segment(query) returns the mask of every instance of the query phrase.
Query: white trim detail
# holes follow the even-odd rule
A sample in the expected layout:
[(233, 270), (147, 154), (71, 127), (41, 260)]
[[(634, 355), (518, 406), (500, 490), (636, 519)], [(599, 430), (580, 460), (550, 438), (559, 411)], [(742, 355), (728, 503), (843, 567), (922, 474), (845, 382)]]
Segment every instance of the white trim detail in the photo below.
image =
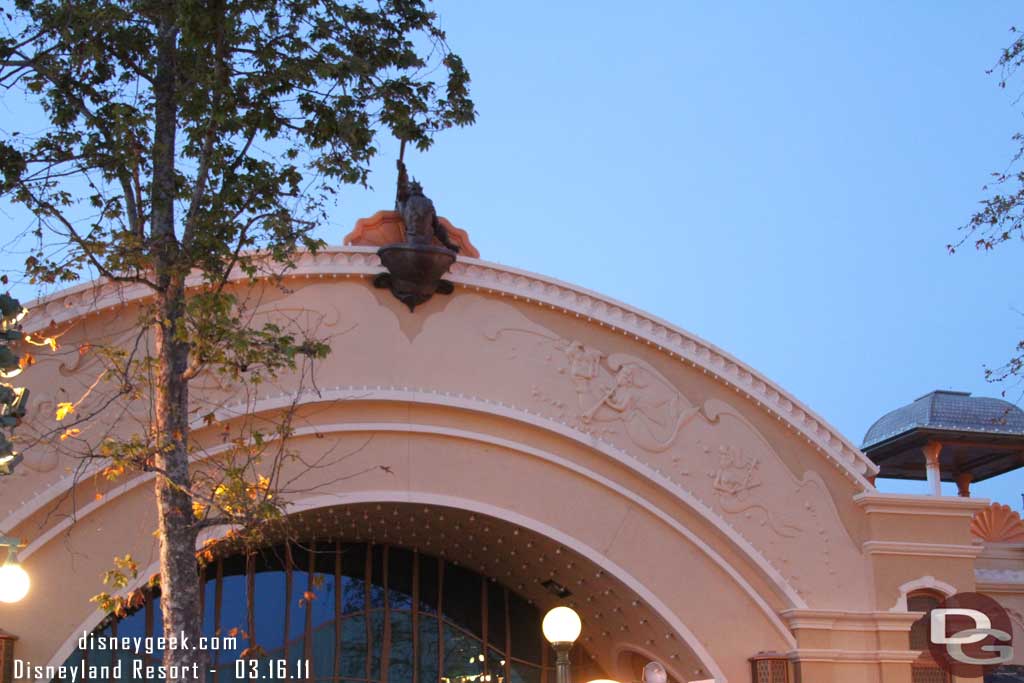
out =
[(906, 556), (941, 557), (975, 559), (983, 553), (984, 547), (980, 545), (946, 544), (902, 541), (885, 541), (871, 540), (863, 543), (863, 550), (870, 555), (895, 555)]
[(979, 511), (989, 507), (990, 500), (982, 498), (965, 498), (953, 496), (943, 496), (867, 492), (854, 495), (854, 502), (869, 514), (884, 514), (926, 516), (932, 517), (939, 516), (957, 517), (970, 519)]
[(907, 613), (879, 612), (861, 612), (841, 610), (789, 609), (781, 612), (782, 617), (786, 620), (791, 629), (809, 629), (835, 631), (876, 632), (884, 631), (907, 632), (911, 624), (918, 618)]
[[(317, 434), (377, 432), (426, 433), (465, 439), (508, 448), (552, 463), (581, 475), (626, 498), (633, 504), (653, 515), (689, 541), (727, 574), (753, 601), (791, 647), (797, 646), (794, 637), (775, 611), (743, 576), (697, 534), (637, 494), (586, 468), (553, 454), (507, 440), (466, 431), (435, 426), (404, 423), (362, 423), (358, 424), (333, 424), (304, 427), (295, 430), (293, 438)], [(84, 507), (75, 520), (65, 519), (40, 536), (19, 554), (24, 561), (73, 524), (104, 505), (155, 477), (154, 473), (146, 473), (131, 480), (111, 491), (101, 501), (95, 501)], [(767, 574), (767, 578), (799, 607), (806, 607), (806, 603), (785, 580), (753, 547), (745, 548), (741, 545), (739, 549), (746, 551), (753, 564)], [(211, 457), (231, 446), (223, 445), (206, 453), (205, 457)], [(292, 511), (305, 509), (296, 505)]]
[[(807, 608), (806, 601), (754, 545), (705, 503), (658, 471), (605, 441), (596, 439), (567, 425), (504, 405), (471, 398), (407, 388), (353, 387), (322, 390), (319, 394), (308, 392), (298, 401), (291, 395), (284, 394), (271, 398), (261, 399), (247, 407), (255, 414), (296, 404), (304, 405), (320, 402), (348, 402), (371, 401), (439, 405), (495, 415), (522, 422), (566, 437), (613, 460), (665, 490), (716, 528), (744, 554), (787, 599), (793, 607)], [(724, 569), (731, 574), (736, 572), (702, 540), (673, 518), (652, 506), (643, 498), (588, 469), (580, 467), (563, 458), (511, 441), (477, 433), (425, 425), (407, 425), (399, 423), (342, 423), (297, 429), (294, 436), (323, 432), (373, 431), (434, 433), (499, 445), (531, 454), (595, 480), (646, 508), (707, 552)], [(74, 476), (68, 476), (58, 482), (0, 523), (0, 528), (12, 528), (46, 504), (67, 492), (73, 484)], [(139, 476), (109, 492), (103, 499), (89, 503), (76, 515), (78, 519), (154, 476), (150, 473)], [(71, 519), (65, 519), (35, 540), (21, 555), (26, 560), (37, 548), (71, 525)], [(216, 420), (225, 420), (242, 414), (228, 407), (216, 412)], [(209, 457), (230, 447), (225, 445), (207, 451), (202, 457)], [(762, 608), (774, 615), (774, 611), (765, 602)], [(745, 588), (753, 598), (757, 594), (750, 586)], [(193, 427), (201, 429), (202, 421), (197, 420)], [(88, 476), (94, 470), (87, 470), (80, 478)], [(738, 574), (734, 578), (746, 584)]]
[(952, 585), (937, 579), (933, 576), (927, 575), (903, 584), (899, 588), (900, 595), (895, 604), (888, 612), (908, 613), (908, 597), (910, 593), (920, 590), (933, 590), (940, 593), (945, 597), (949, 597), (957, 593), (957, 589)]
[[(593, 322), (633, 337), (703, 371), (771, 413), (825, 456), (828, 461), (861, 491), (872, 491), (873, 487), (865, 477), (877, 474), (879, 468), (854, 445), (812, 411), (771, 381), (710, 343), (659, 318), (592, 291), (529, 272), (477, 259), (460, 257), (450, 270), (449, 277), (455, 283), (466, 288), (515, 298)], [(70, 288), (30, 303), (35, 312), (24, 325), (27, 332), (38, 331), (52, 322), (59, 324), (80, 317), (97, 314), (150, 298), (151, 292), (143, 285), (126, 285), (99, 280)], [(287, 279), (332, 278), (373, 275), (383, 270), (373, 247), (332, 246), (315, 253), (301, 252), (295, 257), (295, 267), (287, 274)], [(237, 272), (232, 277), (233, 282), (246, 279), (245, 273)], [(193, 276), (188, 283), (199, 283)]]
[(912, 663), (920, 657), (921, 652), (906, 650), (868, 650), (860, 651), (852, 650), (803, 648), (789, 652), (785, 654), (791, 661), (811, 663), (878, 663), (907, 664)]

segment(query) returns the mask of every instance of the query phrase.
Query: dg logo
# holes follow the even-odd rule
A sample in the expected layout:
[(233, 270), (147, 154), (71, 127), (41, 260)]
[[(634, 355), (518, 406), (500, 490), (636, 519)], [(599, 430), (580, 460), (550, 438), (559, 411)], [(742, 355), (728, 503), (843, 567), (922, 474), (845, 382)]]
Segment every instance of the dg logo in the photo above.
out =
[(937, 665), (955, 676), (967, 678), (978, 678), (997, 671), (1001, 665), (1010, 662), (1014, 657), (1012, 624), (1008, 612), (990, 597), (975, 593), (960, 593), (947, 598), (925, 616), (928, 627), (929, 651)]

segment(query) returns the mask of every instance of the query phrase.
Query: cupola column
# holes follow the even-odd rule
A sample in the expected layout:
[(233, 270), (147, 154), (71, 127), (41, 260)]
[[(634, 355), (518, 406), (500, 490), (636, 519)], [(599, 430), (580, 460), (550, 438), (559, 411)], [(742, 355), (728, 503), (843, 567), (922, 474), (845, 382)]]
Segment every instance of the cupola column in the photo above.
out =
[(970, 485), (973, 480), (973, 472), (962, 472), (957, 474), (956, 481), (958, 489), (958, 495), (965, 498), (970, 497)]
[(925, 454), (926, 462), (926, 469), (927, 481), (932, 495), (938, 496), (942, 496), (941, 486), (940, 455), (942, 447), (942, 443), (935, 441), (930, 441), (921, 448)]

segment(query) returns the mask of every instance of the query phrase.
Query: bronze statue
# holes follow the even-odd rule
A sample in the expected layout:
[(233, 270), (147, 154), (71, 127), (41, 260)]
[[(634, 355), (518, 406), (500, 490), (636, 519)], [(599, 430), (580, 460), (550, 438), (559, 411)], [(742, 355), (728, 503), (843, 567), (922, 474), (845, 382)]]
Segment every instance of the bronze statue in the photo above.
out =
[[(435, 294), (451, 294), (454, 290), (454, 284), (442, 278), (455, 261), (459, 247), (451, 241), (446, 229), (439, 221), (432, 201), (424, 195), (420, 183), (410, 181), (401, 154), (398, 161), (398, 186), (396, 196), (396, 212), (400, 215), (405, 227), (405, 238), (403, 242), (384, 246), (377, 251), (385, 271), (376, 275), (373, 282), (375, 287), (388, 289), (412, 311)], [(433, 243), (436, 237), (442, 246)], [(404, 154), (404, 141), (401, 148)]]
[(397, 162), (398, 172), (398, 180), (396, 200), (396, 210), (402, 218), (405, 228), (405, 238), (407, 243), (421, 246), (432, 245), (434, 236), (448, 249), (457, 253), (460, 248), (450, 240), (446, 229), (439, 221), (432, 201), (424, 195), (420, 183), (414, 180), (410, 181), (403, 161), (400, 158)]

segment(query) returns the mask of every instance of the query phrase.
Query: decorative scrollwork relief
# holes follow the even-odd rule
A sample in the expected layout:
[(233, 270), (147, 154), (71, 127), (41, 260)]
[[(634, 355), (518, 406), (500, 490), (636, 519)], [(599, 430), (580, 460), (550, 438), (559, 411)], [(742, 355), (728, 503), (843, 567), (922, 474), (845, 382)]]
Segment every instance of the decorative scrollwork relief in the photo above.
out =
[[(836, 469), (862, 490), (870, 490), (871, 486), (864, 477), (876, 473), (878, 468), (859, 450), (812, 413), (749, 369), (698, 338), (647, 315), (568, 284), (471, 258), (457, 261), (451, 269), (451, 281), (468, 290), (484, 291), (532, 302), (540, 307), (559, 310), (641, 339), (670, 355), (691, 363), (785, 420), (786, 424), (824, 454)], [(31, 304), (34, 314), (27, 323), (27, 331), (85, 316), (97, 315), (147, 297), (151, 293), (141, 285), (124, 285), (101, 280), (68, 289)], [(313, 278), (333, 280), (376, 275), (381, 272), (381, 264), (373, 247), (346, 246), (325, 248), (315, 253), (301, 252), (288, 278)], [(245, 280), (245, 273), (234, 273), (232, 280)], [(200, 284), (199, 278), (190, 278), (189, 285)]]
[[(620, 352), (608, 352), (577, 339), (564, 338), (525, 319), (510, 326), (506, 317), (505, 324), (485, 328), (484, 335), (499, 347), (500, 356), (521, 366), (541, 362), (550, 381), (534, 382), (529, 398), (541, 412), (629, 451), (648, 454), (640, 458), (697, 496), (754, 544), (802, 593), (831, 590), (840, 582), (839, 569), (858, 552), (841, 521), (824, 481), (813, 470), (796, 477), (765, 437), (736, 407), (715, 398), (696, 406), (668, 378), (640, 357)], [(807, 543), (819, 548), (820, 566), (826, 570), (824, 582), (819, 570), (804, 579), (804, 568), (790, 563), (790, 559), (806, 553)]]

